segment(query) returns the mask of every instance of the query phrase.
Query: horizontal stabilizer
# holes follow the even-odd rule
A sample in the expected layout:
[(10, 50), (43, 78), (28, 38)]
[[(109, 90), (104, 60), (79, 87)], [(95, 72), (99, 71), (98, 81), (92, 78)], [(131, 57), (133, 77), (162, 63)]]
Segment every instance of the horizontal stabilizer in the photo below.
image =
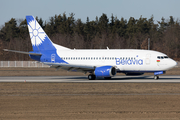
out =
[(2, 49), (5, 51), (18, 53), (31, 55), (41, 56), (43, 54), (37, 53), (33, 53), (29, 52), (19, 51), (14, 50)]

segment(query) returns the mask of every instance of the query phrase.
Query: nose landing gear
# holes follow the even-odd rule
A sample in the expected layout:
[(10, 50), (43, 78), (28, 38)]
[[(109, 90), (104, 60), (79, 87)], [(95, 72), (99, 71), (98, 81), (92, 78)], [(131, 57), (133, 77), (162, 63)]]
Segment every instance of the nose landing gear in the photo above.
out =
[(166, 72), (164, 71), (156, 71), (158, 72), (154, 72), (154, 78), (155, 80), (159, 79), (159, 76), (157, 75), (164, 74)]
[(155, 80), (159, 79), (159, 76), (155, 75), (154, 78)]

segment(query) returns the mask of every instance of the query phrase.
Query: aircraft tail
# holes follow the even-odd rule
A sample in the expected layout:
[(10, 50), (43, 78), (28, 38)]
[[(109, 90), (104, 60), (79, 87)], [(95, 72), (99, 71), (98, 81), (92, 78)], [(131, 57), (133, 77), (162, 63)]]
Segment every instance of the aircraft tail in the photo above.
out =
[[(33, 16), (26, 16), (27, 24), (28, 24), (28, 28), (29, 32), (32, 45), (33, 49), (33, 51), (38, 52), (40, 52), (44, 50), (56, 50), (57, 45), (52, 42), (42, 28)], [(59, 48), (62, 49), (68, 49), (68, 48), (58, 45), (58, 50)]]

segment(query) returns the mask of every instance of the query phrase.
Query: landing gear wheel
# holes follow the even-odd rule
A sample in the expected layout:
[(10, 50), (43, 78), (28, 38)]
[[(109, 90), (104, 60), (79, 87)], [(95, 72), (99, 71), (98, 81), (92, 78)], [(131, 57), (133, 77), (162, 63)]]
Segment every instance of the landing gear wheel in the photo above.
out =
[(108, 80), (112, 78), (110, 77), (104, 77), (104, 79)]
[(89, 74), (88, 77), (89, 80), (95, 80), (96, 78), (97, 77), (93, 74)]
[(154, 78), (155, 80), (159, 79), (159, 76), (155, 75)]

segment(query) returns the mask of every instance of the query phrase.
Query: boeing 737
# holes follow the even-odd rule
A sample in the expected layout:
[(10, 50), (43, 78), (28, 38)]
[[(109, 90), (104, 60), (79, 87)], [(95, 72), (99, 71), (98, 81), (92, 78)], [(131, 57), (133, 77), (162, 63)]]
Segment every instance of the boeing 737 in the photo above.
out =
[(109, 49), (107, 46), (107, 49), (70, 49), (66, 47), (53, 43), (33, 16), (26, 16), (27, 23), (31, 41), (33, 49), (33, 51), (28, 52), (12, 50), (4, 49), (6, 51), (15, 52), (17, 53), (28, 54), (32, 60), (38, 61), (50, 66), (51, 68), (62, 69), (69, 71), (74, 71), (86, 73), (89, 73), (88, 78), (90, 80), (94, 80), (97, 78), (102, 77), (105, 79), (110, 79), (118, 73), (125, 73), (125, 75), (141, 75), (149, 72), (154, 74), (154, 79), (159, 79), (159, 75), (172, 68), (178, 64), (174, 60), (170, 58), (165, 54), (156, 51), (150, 50), (125, 49)]

